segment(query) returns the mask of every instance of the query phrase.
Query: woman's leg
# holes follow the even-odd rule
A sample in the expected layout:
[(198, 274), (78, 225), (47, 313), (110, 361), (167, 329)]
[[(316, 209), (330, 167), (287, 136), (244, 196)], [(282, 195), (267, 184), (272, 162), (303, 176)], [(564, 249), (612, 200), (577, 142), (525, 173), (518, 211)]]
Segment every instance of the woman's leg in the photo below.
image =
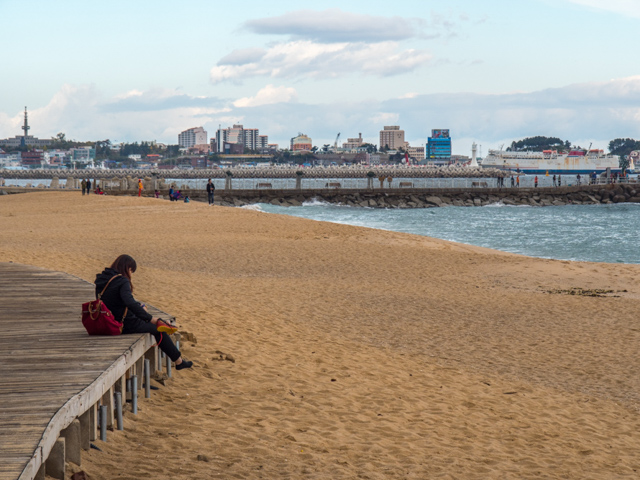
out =
[(151, 323), (136, 318), (132, 320), (126, 320), (124, 324), (122, 334), (135, 333), (151, 333), (159, 343), (159, 347), (174, 363), (181, 359), (181, 355), (169, 335), (158, 332), (156, 326)]

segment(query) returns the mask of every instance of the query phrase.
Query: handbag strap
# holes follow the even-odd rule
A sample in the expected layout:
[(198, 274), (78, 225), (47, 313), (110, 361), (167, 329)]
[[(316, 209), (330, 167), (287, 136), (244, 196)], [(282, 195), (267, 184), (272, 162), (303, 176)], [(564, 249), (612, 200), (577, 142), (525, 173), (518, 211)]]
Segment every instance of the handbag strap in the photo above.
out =
[(123, 276), (121, 274), (117, 274), (109, 279), (109, 280), (101, 292), (97, 295), (97, 299), (100, 300), (102, 296), (111, 282), (113, 280), (118, 277), (119, 277)]

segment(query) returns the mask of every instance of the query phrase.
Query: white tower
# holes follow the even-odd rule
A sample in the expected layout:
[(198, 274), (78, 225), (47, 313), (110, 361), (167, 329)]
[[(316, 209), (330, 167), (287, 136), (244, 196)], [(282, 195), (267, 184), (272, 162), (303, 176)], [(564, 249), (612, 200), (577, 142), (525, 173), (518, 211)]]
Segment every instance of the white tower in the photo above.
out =
[(472, 145), (472, 159), (471, 157), (470, 167), (478, 167), (477, 158), (477, 146), (475, 142)]

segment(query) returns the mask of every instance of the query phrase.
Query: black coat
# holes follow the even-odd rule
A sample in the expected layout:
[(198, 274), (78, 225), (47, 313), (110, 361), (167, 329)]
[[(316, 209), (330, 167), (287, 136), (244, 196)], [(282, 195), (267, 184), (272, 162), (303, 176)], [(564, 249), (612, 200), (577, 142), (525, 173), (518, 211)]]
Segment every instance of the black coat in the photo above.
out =
[(214, 193), (215, 189), (215, 187), (213, 183), (207, 183), (206, 187), (207, 193)]
[[(116, 320), (121, 321), (126, 307), (128, 309), (125, 321), (134, 319), (136, 317), (144, 321), (149, 322), (153, 317), (141, 305), (133, 296), (131, 290), (131, 284), (128, 278), (121, 276), (110, 282), (101, 299), (113, 314)], [(103, 272), (97, 275), (95, 283), (96, 287), (96, 296), (101, 293), (108, 281), (114, 276), (119, 273), (111, 268), (106, 268)]]

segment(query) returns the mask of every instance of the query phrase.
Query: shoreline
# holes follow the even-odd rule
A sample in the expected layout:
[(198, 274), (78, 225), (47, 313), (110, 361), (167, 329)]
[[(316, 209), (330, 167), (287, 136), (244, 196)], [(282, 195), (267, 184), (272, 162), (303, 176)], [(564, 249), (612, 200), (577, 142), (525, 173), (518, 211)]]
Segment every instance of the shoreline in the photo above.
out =
[[(114, 431), (110, 441), (83, 458), (83, 469), (94, 479), (115, 477), (209, 478), (214, 473), (226, 478), (352, 478), (361, 474), (374, 478), (426, 478), (446, 474), (465, 478), (555, 476), (604, 478), (634, 476), (640, 439), (640, 380), (639, 337), (640, 267), (538, 259), (419, 236), (236, 209), (158, 202), (154, 199), (112, 196), (83, 198), (75, 192), (58, 195), (37, 194), (0, 196), (0, 261), (20, 261), (74, 274), (89, 280), (117, 253), (127, 252), (137, 259), (136, 297), (175, 314), (182, 331), (192, 333), (198, 342), (185, 342), (185, 355), (197, 363), (192, 372), (182, 373), (143, 404), (137, 419), (128, 418), (124, 433)], [(578, 287), (584, 292), (613, 289), (615, 293), (596, 297), (574, 293)], [(167, 468), (160, 474), (152, 461), (160, 450)], [(224, 361), (219, 352), (234, 356), (236, 363)], [(97, 218), (108, 228), (91, 228)]]

